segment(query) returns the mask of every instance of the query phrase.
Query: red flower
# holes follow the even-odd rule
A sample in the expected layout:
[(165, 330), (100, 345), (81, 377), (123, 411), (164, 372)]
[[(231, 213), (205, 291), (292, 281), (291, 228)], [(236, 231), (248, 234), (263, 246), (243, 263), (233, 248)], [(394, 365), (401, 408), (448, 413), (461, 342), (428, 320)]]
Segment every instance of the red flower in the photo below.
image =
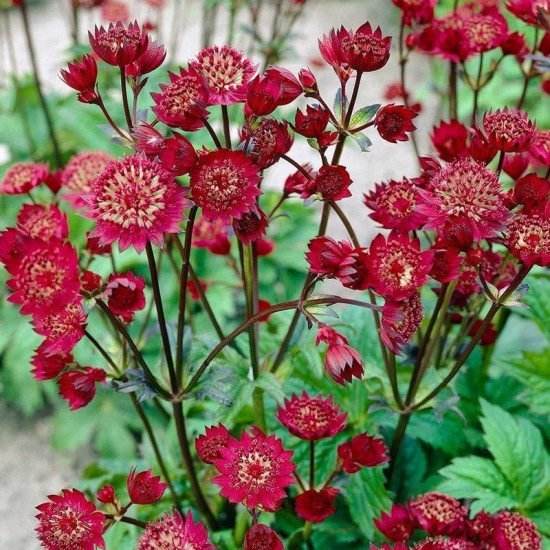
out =
[(258, 123), (246, 124), (240, 139), (244, 142), (249, 144), (247, 153), (256, 165), (260, 168), (264, 169), (276, 163), (282, 155), (286, 154), (290, 149), (293, 143), (293, 137), (290, 135), (287, 122), (280, 122), (272, 118), (264, 118)]
[(173, 176), (162, 168), (159, 163), (151, 161), (145, 157), (135, 154), (118, 161), (112, 161), (96, 179), (87, 198), (89, 209), (84, 215), (97, 223), (91, 235), (100, 239), (101, 244), (109, 244), (119, 240), (118, 247), (121, 252), (132, 245), (138, 253), (143, 250), (148, 242), (163, 247), (165, 233), (179, 233), (180, 223), (183, 219), (183, 210), (191, 204), (185, 197), (185, 190), (174, 181)]
[(96, 383), (105, 383), (106, 379), (106, 373), (101, 369), (90, 367), (83, 367), (83, 371), (79, 370), (73, 370), (64, 373), (58, 378), (59, 393), (62, 398), (68, 402), (70, 410), (76, 410), (85, 406), (91, 402), (95, 395), (96, 391)]
[(112, 485), (105, 485), (97, 492), (96, 497), (99, 502), (106, 504), (111, 504), (116, 505), (115, 491)]
[(265, 116), (273, 112), (277, 106), (281, 105), (281, 99), (283, 95), (283, 90), (280, 82), (262, 75), (257, 75), (248, 85), (245, 112), (246, 115)]
[(202, 215), (193, 226), (193, 234), (192, 245), (198, 248), (207, 248), (212, 254), (221, 255), (226, 255), (230, 252), (231, 246), (228, 236), (228, 226), (219, 219), (209, 221)]
[(317, 193), (325, 200), (332, 200), (336, 201), (351, 196), (349, 189), (352, 181), (345, 167), (339, 166), (326, 165), (320, 168), (315, 180), (307, 183), (303, 192), (300, 198), (307, 198), (316, 193)]
[(382, 512), (380, 519), (374, 519), (374, 523), (376, 527), (385, 537), (394, 542), (407, 542), (412, 536), (415, 530), (415, 526), (409, 514), (407, 507), (393, 503), (389, 514)]
[(162, 496), (169, 484), (160, 481), (161, 477), (152, 475), (152, 469), (135, 474), (135, 468), (133, 468), (130, 473), (127, 479), (127, 488), (130, 499), (133, 504), (150, 504), (159, 500)]
[(198, 550), (215, 550), (215, 546), (209, 542), (207, 528), (200, 522), (194, 522), (190, 511), (184, 519), (176, 509), (172, 515), (166, 514), (163, 519), (147, 525), (139, 540), (138, 550), (159, 550), (163, 548), (170, 549), (177, 549), (175, 548)]
[(160, 162), (164, 169), (170, 172), (175, 176), (180, 176), (188, 173), (197, 161), (198, 157), (196, 152), (190, 141), (182, 135), (173, 131), (173, 137), (168, 139), (164, 140), (163, 145), (158, 154)]
[(316, 341), (316, 346), (321, 342), (328, 344), (325, 360), (325, 372), (339, 384), (345, 385), (345, 382), (351, 382), (353, 377), (361, 379), (364, 371), (361, 356), (355, 349), (348, 345), (348, 340), (342, 335), (330, 327), (320, 323)]
[(513, 198), (516, 204), (521, 204), (527, 209), (535, 208), (534, 209), (540, 208), (543, 203), (548, 199), (550, 191), (550, 182), (546, 179), (540, 177), (533, 173), (531, 173), (517, 180), (513, 192)]
[(256, 252), (258, 256), (266, 256), (272, 253), (275, 247), (275, 242), (265, 238), (261, 238), (256, 241)]
[(408, 343), (420, 328), (424, 317), (422, 313), (422, 304), (419, 291), (407, 298), (397, 301), (390, 298), (386, 300), (382, 310), (382, 314), (380, 332), (381, 338), (386, 347), (396, 354), (401, 354), (403, 346)]
[(453, 218), (455, 222), (465, 220), (471, 223), (474, 241), (478, 243), (481, 239), (495, 237), (499, 231), (505, 229), (503, 224), (509, 217), (509, 213), (504, 204), (504, 195), (497, 174), (482, 164), (468, 158), (463, 158), (453, 162), (433, 173), (427, 189), (418, 189), (419, 199), (418, 211), (426, 216), (427, 222), (424, 229), (433, 229), (442, 227)]
[(295, 116), (294, 129), (296, 132), (308, 138), (320, 138), (325, 130), (330, 119), (330, 113), (320, 105), (316, 105), (312, 106), (306, 106), (306, 111), (305, 115), (299, 108), (297, 111)]
[(466, 527), (468, 538), (478, 542), (491, 540), (494, 528), (494, 520), (492, 516), (484, 511), (482, 510), (477, 513), (473, 519), (468, 519)]
[(506, 155), (504, 159), (502, 168), (505, 173), (509, 175), (512, 179), (516, 180), (522, 176), (529, 166), (530, 160), (530, 156), (528, 153), (524, 152), (525, 153), (511, 154)]
[(288, 69), (278, 66), (271, 66), (265, 71), (265, 75), (268, 79), (273, 80), (279, 83), (281, 87), (282, 93), (281, 97), (278, 103), (279, 106), (288, 104), (292, 102), (303, 93), (302, 86), (298, 79)]
[(88, 236), (90, 232), (87, 232), (86, 235), (87, 239), (86, 244), (86, 250), (92, 255), (109, 255), (112, 251), (112, 245), (101, 245), (98, 238)]
[(382, 227), (389, 229), (397, 229), (404, 232), (417, 229), (422, 225), (422, 216), (417, 213), (415, 208), (417, 203), (416, 185), (405, 177), (401, 180), (392, 180), (386, 183), (376, 184), (375, 189), (368, 194), (364, 194), (364, 204), (374, 211), (368, 216), (382, 225)]
[[(498, 333), (494, 325), (491, 322), (484, 331), (479, 342), (479, 346), (489, 346), (494, 344), (498, 336)], [(478, 331), (482, 324), (482, 319), (477, 319), (471, 327), (468, 333), (469, 336), (474, 337)]]
[(163, 149), (165, 144), (165, 137), (156, 128), (144, 122), (142, 122), (133, 128), (132, 135), (134, 139), (134, 148), (136, 152), (145, 154), (148, 157), (153, 159), (159, 155)]
[(300, 494), (296, 497), (295, 506), (296, 513), (302, 520), (317, 523), (323, 522), (328, 517), (334, 514), (336, 510), (335, 501), (339, 493), (339, 489), (332, 487), (325, 487), (319, 491), (312, 489)]
[(111, 274), (108, 279), (105, 289), (105, 295), (107, 298), (107, 304), (112, 313), (121, 317), (127, 323), (131, 322), (135, 312), (143, 309), (146, 303), (144, 294), (145, 280), (141, 277), (136, 277), (131, 271), (124, 274)]
[(353, 247), (350, 243), (343, 241), (337, 242), (329, 237), (322, 236), (312, 239), (308, 245), (309, 250), (306, 254), (306, 258), (310, 266), (310, 272), (326, 276), (330, 278), (337, 278), (346, 259), (353, 251)]
[(448, 248), (450, 249), (436, 251), (430, 274), (433, 279), (441, 283), (445, 283), (450, 282), (456, 279), (460, 276), (460, 270), (463, 260), (459, 250), (455, 248)]
[(282, 501), (286, 496), (284, 489), (293, 483), (294, 479), (292, 475), (296, 466), (291, 460), (293, 452), (284, 450), (280, 439), (276, 439), (274, 435), (268, 436), (256, 428), (253, 433), (243, 432), (240, 441), (230, 437), (226, 446), (219, 448), (220, 458), (214, 461), (214, 465), (220, 474), (212, 479), (213, 483), (221, 486), (220, 496), (228, 498), (232, 503), (241, 503), (248, 508), (260, 507), (268, 511), (275, 512), (280, 506)]
[(494, 516), (494, 527), (493, 540), (499, 550), (521, 550), (525, 549), (534, 550), (542, 550), (541, 538), (534, 523), (530, 520), (517, 513), (511, 512), (505, 510), (500, 512)]
[(0, 185), (0, 194), (23, 194), (27, 193), (48, 179), (49, 171), (48, 165), (31, 162), (23, 163), (13, 163), (6, 171)]
[(266, 232), (269, 221), (266, 214), (260, 210), (258, 212), (254, 211), (247, 212), (240, 217), (233, 220), (233, 228), (237, 237), (244, 245), (248, 245), (261, 239)]
[(398, 8), (402, 10), (402, 19), (404, 24), (411, 26), (417, 24), (424, 24), (432, 21), (434, 14), (434, 9), (437, 3), (437, 0), (391, 0)]
[(76, 548), (80, 550), (94, 550), (96, 546), (103, 549), (106, 547), (102, 536), (104, 523), (106, 519), (104, 515), (96, 509), (95, 505), (87, 499), (83, 493), (75, 489), (71, 490), (64, 489), (62, 496), (54, 495), (47, 496), (50, 501), (37, 506), (39, 513), (36, 517), (39, 523), (36, 529), (42, 546), (48, 550), (72, 550)]
[(326, 62), (333, 67), (334, 70), (342, 82), (346, 82), (350, 77), (352, 72), (349, 66), (346, 56), (345, 56), (341, 45), (343, 37), (348, 35), (348, 33), (342, 26), (337, 32), (334, 28), (330, 31), (328, 36), (324, 35), (323, 38), (318, 41), (320, 53)]
[(228, 224), (233, 218), (237, 218), (256, 208), (256, 197), (261, 194), (258, 185), (261, 179), (257, 166), (241, 151), (233, 151), (226, 149), (219, 149), (202, 155), (190, 174), (190, 183), (192, 196), (196, 205), (202, 208), (202, 213), (205, 219), (211, 221), (219, 219)]
[(79, 295), (75, 295), (73, 301), (59, 309), (55, 309), (43, 315), (37, 316), (33, 319), (33, 325), (35, 332), (46, 337), (41, 347), (46, 354), (65, 353), (69, 353), (83, 337), (86, 324), (86, 315), (81, 303), (82, 299)]
[(60, 70), (60, 78), (70, 87), (79, 92), (78, 96), (78, 100), (83, 103), (94, 103), (98, 98), (95, 88), (97, 79), (98, 71), (97, 64), (92, 55), (85, 55), (81, 61), (74, 60), (73, 63), (69, 63), (67, 70)]
[(526, 44), (524, 35), (517, 32), (512, 32), (514, 33), (509, 33), (507, 37), (501, 42), (500, 46), (502, 50), (503, 55), (513, 55), (521, 60), (529, 53), (529, 49)]
[(528, 266), (538, 265), (543, 266), (550, 264), (550, 203), (546, 202), (539, 209), (527, 211), (523, 210), (517, 212), (509, 223), (503, 242), (514, 257)]
[(550, 0), (508, 0), (506, 7), (511, 13), (529, 25), (540, 26), (539, 13), (544, 13), (544, 10), (550, 11)]
[(277, 535), (274, 530), (267, 526), (262, 524), (254, 525), (247, 531), (244, 544), (244, 550), (285, 550), (281, 540)]
[(149, 38), (140, 28), (137, 22), (131, 23), (126, 28), (120, 20), (115, 25), (111, 23), (107, 29), (95, 27), (94, 34), (88, 33), (90, 44), (95, 53), (105, 62), (112, 65), (123, 67), (135, 61), (146, 51), (149, 42)]
[(550, 166), (550, 130), (544, 130), (539, 132), (530, 151), (531, 156), (546, 166)]
[(351, 68), (361, 72), (368, 72), (375, 71), (383, 67), (389, 60), (391, 44), (391, 37), (383, 37), (379, 27), (373, 32), (371, 25), (368, 21), (356, 30), (355, 34), (351, 31), (345, 31), (342, 35), (340, 45), (343, 59)]
[(381, 137), (388, 142), (395, 143), (398, 141), (408, 141), (408, 137), (405, 132), (413, 132), (416, 128), (412, 122), (412, 119), (418, 116), (418, 112), (406, 106), (390, 104), (383, 107), (377, 112), (374, 123)]
[(136, 79), (155, 70), (162, 65), (166, 57), (166, 50), (164, 46), (155, 41), (149, 43), (143, 54), (141, 55), (133, 62), (126, 67), (126, 74), (130, 77)]
[(199, 285), (197, 286), (193, 280), (189, 280), (187, 284), (187, 290), (190, 295), (192, 300), (199, 301), (201, 296), (199, 291), (199, 287), (202, 292), (205, 292), (209, 285), (205, 282), (201, 280), (198, 281)]
[[(125, 22), (130, 19), (130, 14), (128, 6), (123, 0), (103, 0), (101, 3), (101, 19), (112, 23)], [(143, 28), (145, 31), (145, 24)]]
[(479, 130), (477, 130), (481, 138), (486, 140), (493, 148), (499, 151), (508, 153), (513, 152), (521, 152), (529, 150), (534, 143), (537, 137), (536, 132), (536, 127), (529, 119), (527, 113), (518, 111), (508, 110), (506, 107), (503, 111), (499, 110), (493, 113), (489, 112), (484, 114), (482, 122), (483, 133)]
[(170, 84), (160, 84), (161, 93), (151, 93), (155, 105), (152, 109), (159, 120), (169, 126), (181, 128), (186, 131), (196, 131), (205, 125), (203, 121), (208, 115), (206, 108), (208, 101), (208, 94), (203, 77), (193, 69), (180, 69), (180, 74), (169, 73)]
[(44, 346), (42, 344), (36, 351), (30, 363), (35, 367), (32, 371), (33, 377), (37, 380), (48, 380), (56, 378), (63, 370), (67, 365), (73, 362), (73, 358), (72, 354), (68, 353), (46, 354), (44, 350)]
[(307, 69), (300, 69), (298, 76), (299, 81), (302, 86), (305, 93), (318, 93), (318, 84), (315, 76), (309, 68)]
[(195, 439), (195, 446), (197, 453), (203, 462), (209, 464), (213, 464), (217, 459), (221, 459), (220, 448), (225, 447), (227, 444), (230, 436), (228, 431), (224, 425), (220, 424), (217, 426), (207, 427), (204, 434)]
[(213, 46), (201, 50), (197, 55), (196, 60), (190, 61), (190, 66), (204, 77), (208, 93), (208, 104), (213, 105), (229, 105), (246, 100), (247, 86), (256, 71), (256, 66), (239, 51), (227, 45), (221, 47)]
[(344, 429), (347, 413), (342, 413), (334, 403), (331, 396), (325, 399), (320, 395), (312, 398), (304, 391), (300, 397), (293, 393), (290, 400), (285, 399), (284, 405), (278, 408), (277, 417), (290, 433), (297, 437), (305, 440), (314, 441), (325, 438), (331, 438)]
[(387, 239), (381, 234), (377, 235), (371, 244), (368, 264), (372, 285), (377, 293), (383, 296), (399, 300), (409, 297), (428, 280), (428, 276), (433, 260), (433, 251), (420, 252), (420, 239), (411, 239), (405, 234), (400, 234), (394, 230)]
[(435, 536), (439, 535), (454, 536), (461, 535), (464, 531), (468, 513), (467, 509), (461, 505), (459, 501), (447, 495), (435, 492), (431, 492), (420, 496), (413, 500), (409, 504), (409, 511), (417, 526), (425, 531), (430, 535)]
[(468, 128), (456, 120), (452, 119), (449, 123), (442, 121), (440, 125), (434, 128), (431, 140), (437, 152), (442, 160), (450, 162), (460, 157), (466, 156), (468, 152), (467, 146), (468, 134)]
[(7, 282), (8, 287), (15, 292), (7, 298), (9, 302), (21, 304), (21, 314), (43, 315), (58, 311), (72, 301), (80, 288), (78, 263), (76, 251), (70, 244), (54, 240), (47, 243), (38, 239), (27, 238), (18, 245), (18, 260), (6, 265), (6, 270), (14, 277)]
[(388, 450), (383, 440), (377, 438), (366, 433), (362, 433), (354, 437), (349, 441), (338, 446), (338, 456), (344, 471), (350, 474), (358, 472), (363, 467), (376, 467), (389, 461), (387, 454)]
[(17, 227), (20, 232), (32, 238), (36, 238), (46, 242), (52, 239), (66, 239), (68, 236), (68, 231), (67, 216), (54, 205), (45, 206), (36, 204), (24, 204), (17, 217)]
[(97, 177), (114, 158), (109, 154), (99, 151), (91, 151), (75, 154), (69, 161), (63, 171), (61, 177), (62, 185), (69, 193), (65, 194), (63, 198), (69, 202), (73, 208), (81, 208), (86, 206), (86, 202), (84, 196), (90, 192), (92, 184)]

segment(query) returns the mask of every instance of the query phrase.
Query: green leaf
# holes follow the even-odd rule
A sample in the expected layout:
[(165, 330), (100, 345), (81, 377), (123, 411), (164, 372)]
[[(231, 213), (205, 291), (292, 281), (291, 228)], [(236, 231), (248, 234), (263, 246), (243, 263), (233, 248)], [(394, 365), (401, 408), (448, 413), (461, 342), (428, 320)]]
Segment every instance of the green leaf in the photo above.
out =
[(530, 289), (525, 298), (525, 302), (530, 306), (531, 310), (530, 314), (549, 341), (550, 339), (550, 324), (547, 322), (550, 317), (550, 301), (548, 298), (550, 295), (550, 279), (547, 275), (538, 277), (534, 276), (529, 278), (529, 285)]
[(264, 390), (268, 394), (274, 398), (278, 404), (282, 404), (285, 398), (285, 394), (283, 390), (283, 386), (281, 382), (272, 372), (262, 371), (256, 380), (256, 385)]
[(360, 132), (351, 133), (347, 134), (359, 145), (361, 152), (369, 152), (372, 143), (368, 137), (364, 134)]
[(368, 123), (374, 116), (379, 109), (381, 105), (379, 104), (372, 104), (374, 105), (369, 105), (360, 109), (354, 113), (350, 120), (349, 129), (352, 130)]

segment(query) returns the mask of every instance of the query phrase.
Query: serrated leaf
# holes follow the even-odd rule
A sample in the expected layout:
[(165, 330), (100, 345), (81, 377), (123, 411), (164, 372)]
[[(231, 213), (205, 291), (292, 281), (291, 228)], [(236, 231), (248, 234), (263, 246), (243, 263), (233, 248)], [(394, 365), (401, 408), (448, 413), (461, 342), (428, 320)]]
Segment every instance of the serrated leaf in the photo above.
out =
[(276, 401), (279, 404), (283, 403), (285, 395), (281, 381), (273, 373), (265, 371), (262, 371), (257, 378), (255, 382), (257, 386), (264, 390), (268, 394), (272, 396)]
[(372, 143), (368, 137), (364, 134), (360, 132), (347, 134), (359, 145), (359, 146), (362, 152), (369, 152), (369, 148), (372, 144)]
[(530, 292), (526, 295), (525, 301), (531, 308), (530, 315), (550, 342), (550, 325), (547, 320), (550, 319), (550, 301), (547, 296), (550, 296), (550, 279), (547, 277), (529, 277)]
[(349, 129), (352, 130), (368, 123), (374, 116), (379, 109), (381, 105), (379, 104), (372, 104), (374, 105), (369, 105), (360, 109), (354, 113), (350, 120)]

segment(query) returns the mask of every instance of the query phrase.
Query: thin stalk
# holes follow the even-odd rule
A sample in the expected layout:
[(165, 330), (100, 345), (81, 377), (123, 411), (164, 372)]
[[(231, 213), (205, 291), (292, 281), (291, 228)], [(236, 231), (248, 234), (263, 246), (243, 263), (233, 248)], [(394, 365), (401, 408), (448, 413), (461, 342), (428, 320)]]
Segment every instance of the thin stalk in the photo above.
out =
[(143, 528), (143, 529), (147, 527), (147, 523), (128, 516), (119, 517), (113, 514), (105, 514), (105, 517), (110, 520), (112, 520), (116, 523), (117, 522), (129, 524)]
[(129, 105), (126, 77), (126, 70), (124, 66), (120, 66), (120, 79), (122, 99), (123, 103), (123, 107), (128, 129), (131, 132), (133, 128), (133, 123)]
[(229, 118), (227, 105), (221, 105), (222, 118), (223, 122), (223, 126), (225, 145), (226, 149), (231, 149), (230, 122)]
[(211, 137), (217, 149), (222, 149), (223, 147), (216, 133), (206, 118), (203, 118), (202, 121), (205, 125), (205, 126)]
[(79, 37), (79, 6), (77, 0), (69, 0), (71, 8), (72, 31), (71, 32), (73, 42), (73, 46), (78, 45)]
[(450, 119), (457, 119), (458, 115), (458, 108), (457, 85), (457, 63), (453, 61), (450, 61), (449, 70), (449, 113)]
[[(523, 71), (524, 78), (524, 82), (521, 95), (516, 107), (517, 111), (521, 109), (526, 98), (527, 93), (528, 89), (529, 83), (532, 77), (532, 72), (534, 65), (534, 60), (532, 60), (528, 71)], [(531, 52), (532, 55), (535, 55), (538, 45), (539, 28), (535, 28), (535, 32), (533, 46)]]
[(101, 98), (100, 97), (97, 103), (106, 119), (110, 125), (125, 141), (128, 137), (120, 128), (115, 122), (107, 110)]
[(163, 347), (170, 379), (171, 387), (174, 396), (178, 391), (178, 381), (174, 366), (167, 326), (161, 294), (160, 290), (158, 274), (152, 245), (148, 242), (146, 245), (146, 250), (153, 290), (153, 294), (155, 303)]
[(62, 159), (60, 147), (56, 135), (51, 115), (43, 91), (39, 75), (36, 55), (31, 33), (26, 3), (26, 0), (24, 0), (19, 5), (20, 10), (22, 17), (25, 37), (31, 62), (36, 89), (42, 109), (44, 117), (47, 127), (53, 151), (55, 163), (57, 168), (62, 167)]
[(314, 490), (315, 482), (315, 455), (314, 450), (315, 448), (313, 440), (310, 440), (309, 445), (310, 470), (309, 475), (309, 483), (310, 489)]
[(482, 88), (481, 83), (483, 65), (484, 57), (482, 52), (479, 57), (479, 62), (477, 75), (475, 87), (473, 91), (473, 106), (472, 111), (471, 124), (474, 125), (476, 121), (477, 116), (478, 102), (479, 98), (479, 94)]
[(390, 451), (390, 458), (389, 465), (386, 476), (389, 481), (392, 480), (395, 469), (396, 459), (405, 436), (406, 430), (411, 417), (411, 413), (406, 413), (400, 415), (393, 437), (392, 444)]
[(112, 358), (99, 342), (86, 330), (83, 331), (85, 335), (92, 344), (99, 352), (115, 372), (118, 377), (122, 374), (120, 370)]

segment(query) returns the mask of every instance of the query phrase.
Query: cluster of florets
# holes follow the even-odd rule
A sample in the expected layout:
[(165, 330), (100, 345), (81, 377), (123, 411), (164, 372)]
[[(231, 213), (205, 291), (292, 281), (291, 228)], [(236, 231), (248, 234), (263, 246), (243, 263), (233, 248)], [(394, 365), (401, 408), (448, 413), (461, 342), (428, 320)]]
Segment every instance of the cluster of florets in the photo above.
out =
[[(479, 512), (470, 519), (468, 509), (457, 500), (447, 495), (435, 492), (431, 492), (420, 496), (403, 505), (394, 504), (389, 513), (382, 513), (381, 518), (373, 520), (377, 528), (387, 539), (397, 544), (393, 546), (385, 544), (379, 549), (373, 545), (370, 550), (406, 550), (410, 548), (417, 550), (516, 550), (541, 550), (541, 538), (534, 524), (528, 519), (517, 513), (504, 510), (494, 514), (489, 514), (484, 511)], [(413, 535), (421, 531), (429, 536), (415, 545), (411, 541)]]

